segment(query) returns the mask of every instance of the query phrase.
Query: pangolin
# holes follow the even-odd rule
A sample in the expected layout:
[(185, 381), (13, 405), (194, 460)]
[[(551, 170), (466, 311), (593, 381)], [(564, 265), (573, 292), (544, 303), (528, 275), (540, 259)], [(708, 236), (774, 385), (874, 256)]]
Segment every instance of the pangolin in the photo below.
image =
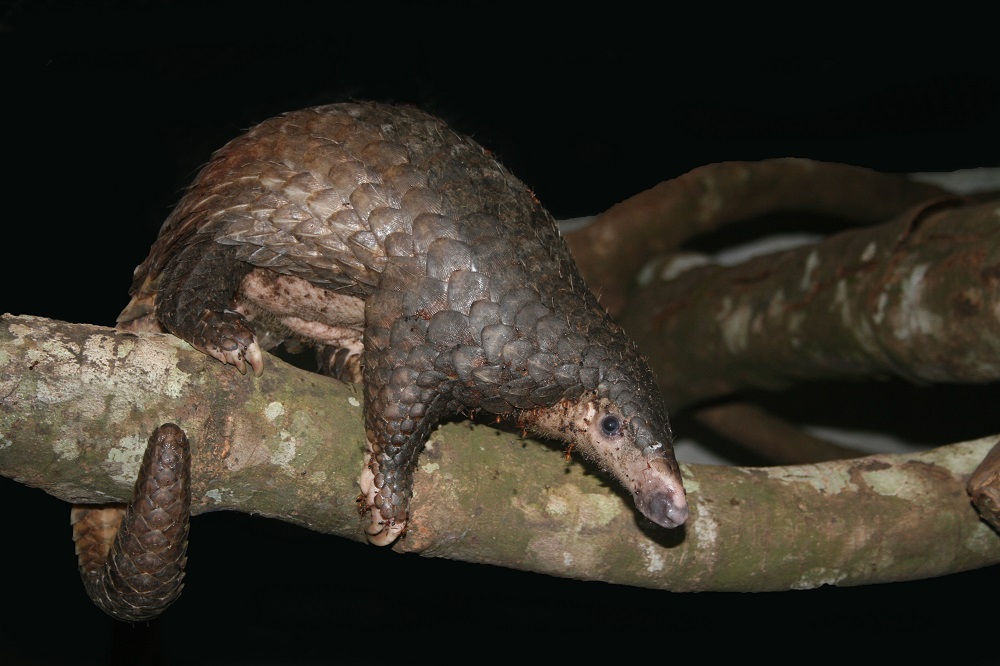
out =
[[(445, 416), (483, 412), (509, 418), (525, 430), (566, 442), (612, 475), (631, 493), (638, 510), (658, 525), (671, 529), (686, 522), (688, 509), (666, 411), (652, 373), (635, 346), (583, 283), (555, 221), (530, 190), (475, 141), (450, 129), (442, 120), (410, 106), (364, 102), (333, 104), (298, 110), (262, 122), (215, 153), (165, 222), (146, 259), (135, 270), (130, 302), (118, 319), (120, 329), (169, 331), (215, 359), (261, 374), (265, 350), (287, 341), (316, 347), (323, 372), (363, 384), (367, 452), (359, 483), (369, 541), (388, 545), (406, 531), (415, 462), (433, 427)], [(164, 578), (177, 574), (173, 587), (140, 570), (145, 586), (114, 585), (133, 591), (128, 603), (107, 602), (108, 585), (93, 581), (121, 579), (90, 564), (85, 575), (102, 608), (127, 620), (155, 616), (177, 596), (183, 562), (172, 561)], [(164, 541), (163, 531), (186, 540), (186, 528), (173, 523), (178, 506), (167, 493), (176, 479), (151, 484), (147, 478), (136, 486), (134, 503), (147, 490), (160, 497), (161, 527), (151, 542)], [(149, 442), (166, 441), (170, 470), (185, 471), (186, 440), (171, 424)], [(142, 563), (141, 553), (119, 560)], [(183, 546), (172, 551), (183, 560)]]

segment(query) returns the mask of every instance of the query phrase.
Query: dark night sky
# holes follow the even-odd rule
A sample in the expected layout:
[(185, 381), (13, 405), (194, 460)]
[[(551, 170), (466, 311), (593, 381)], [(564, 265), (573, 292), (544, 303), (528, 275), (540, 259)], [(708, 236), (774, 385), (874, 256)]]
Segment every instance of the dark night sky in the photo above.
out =
[[(995, 59), (910, 53), (904, 58), (865, 60), (826, 55), (755, 55), (749, 48), (712, 61), (696, 49), (667, 48), (593, 17), (593, 34), (531, 23), (527, 16), (461, 16), (461, 29), (439, 17), (467, 5), (444, 5), (433, 18), (380, 3), (378, 13), (329, 5), (281, 4), (281, 16), (255, 2), (187, 7), (186, 3), (40, 3), (11, 3), (0, 16), (0, 69), (6, 174), (3, 181), (4, 223), (22, 233), (5, 241), (0, 311), (110, 326), (126, 300), (131, 275), (180, 192), (214, 149), (258, 121), (290, 109), (353, 98), (414, 103), (440, 115), (496, 153), (559, 219), (594, 214), (648, 187), (710, 162), (797, 156), (900, 172), (1000, 166), (1000, 84)], [(871, 587), (760, 594), (675, 594), (589, 583), (394, 553), (243, 515), (201, 515), (194, 520), (187, 585), (180, 601), (149, 629), (116, 632), (120, 643), (177, 639), (180, 647), (164, 649), (165, 663), (361, 663), (417, 662), (515, 655), (524, 637), (539, 639), (544, 653), (571, 659), (627, 644), (660, 662), (694, 648), (716, 656), (747, 650), (752, 637), (774, 646), (788, 630), (802, 640), (837, 644), (850, 655), (864, 638), (906, 642), (953, 634), (974, 643), (996, 631), (992, 618), (978, 618), (969, 603), (997, 585), (996, 568), (933, 580)], [(0, 624), (0, 663), (105, 663), (111, 653), (113, 625), (87, 601), (76, 575), (66, 504), (0, 478), (0, 498), (18, 510), (0, 552), (0, 566), (18, 571), (6, 580), (4, 600), (15, 617)], [(385, 594), (385, 619), (365, 617), (358, 598)], [(182, 655), (199, 642), (202, 662)]]

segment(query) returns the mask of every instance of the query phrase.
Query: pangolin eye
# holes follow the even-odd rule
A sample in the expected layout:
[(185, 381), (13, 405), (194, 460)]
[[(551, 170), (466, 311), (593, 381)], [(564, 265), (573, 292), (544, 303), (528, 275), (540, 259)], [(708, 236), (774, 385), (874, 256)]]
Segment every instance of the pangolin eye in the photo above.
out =
[(621, 427), (621, 423), (618, 417), (612, 414), (605, 415), (600, 423), (601, 430), (605, 436), (614, 436), (620, 433)]

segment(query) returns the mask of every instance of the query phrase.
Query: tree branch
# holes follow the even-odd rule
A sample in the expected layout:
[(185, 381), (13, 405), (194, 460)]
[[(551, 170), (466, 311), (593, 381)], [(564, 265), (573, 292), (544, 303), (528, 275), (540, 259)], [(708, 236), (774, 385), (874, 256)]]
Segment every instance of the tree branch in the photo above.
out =
[[(1000, 537), (980, 519), (966, 492), (966, 483), (996, 438), (956, 444), (916, 455), (880, 455), (821, 464), (768, 468), (684, 466), (693, 517), (682, 531), (664, 531), (641, 521), (615, 484), (553, 448), (489, 427), (456, 422), (440, 427), (419, 459), (410, 531), (394, 548), (434, 556), (525, 569), (566, 577), (681, 591), (756, 591), (874, 583), (931, 577), (1000, 563)], [(363, 447), (361, 395), (357, 388), (267, 358), (263, 377), (241, 376), (168, 335), (128, 334), (101, 327), (6, 315), (0, 318), (0, 474), (73, 503), (126, 500), (149, 431), (166, 420), (184, 426), (192, 443), (194, 511), (234, 510), (269, 516), (353, 540), (364, 539), (355, 503)]]
[(898, 176), (849, 165), (794, 158), (780, 158), (750, 162), (727, 162), (705, 165), (673, 179), (665, 181), (614, 206), (597, 217), (590, 225), (566, 235), (566, 240), (587, 283), (613, 315), (618, 316), (628, 301), (627, 292), (638, 268), (661, 254), (673, 252), (689, 239), (725, 226), (777, 211), (786, 211), (831, 216), (861, 224), (880, 223), (920, 203), (954, 196), (936, 186), (914, 182)]
[(731, 267), (712, 264), (654, 280), (636, 295), (621, 318), (622, 325), (647, 353), (664, 391), (665, 401), (675, 409), (747, 388), (777, 389), (808, 380), (866, 380), (897, 377), (919, 384), (938, 382), (985, 383), (1000, 379), (1000, 283), (1000, 235), (996, 223), (996, 201), (967, 206), (954, 202), (919, 207), (883, 224), (839, 233), (818, 243), (754, 258)]

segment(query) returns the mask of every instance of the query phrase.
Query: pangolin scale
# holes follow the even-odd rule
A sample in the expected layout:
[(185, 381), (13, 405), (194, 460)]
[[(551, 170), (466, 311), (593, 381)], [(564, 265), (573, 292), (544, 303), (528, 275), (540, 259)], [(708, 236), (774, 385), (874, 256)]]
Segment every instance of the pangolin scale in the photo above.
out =
[(554, 221), (528, 188), (479, 145), (418, 108), (375, 103), (341, 103), (295, 111), (265, 121), (221, 148), (204, 168), (164, 224), (147, 258), (135, 270), (130, 302), (119, 318), (120, 329), (166, 330), (221, 361), (262, 373), (263, 351), (287, 341), (316, 347), (323, 372), (364, 384), (367, 456), (360, 480), (369, 541), (388, 545), (405, 532), (415, 462), (433, 427), (448, 415), (485, 412), (511, 418), (524, 429), (566, 442), (617, 478), (633, 496), (638, 510), (667, 529), (683, 524), (688, 511), (667, 415), (654, 378), (632, 342), (604, 310), (582, 280)]

